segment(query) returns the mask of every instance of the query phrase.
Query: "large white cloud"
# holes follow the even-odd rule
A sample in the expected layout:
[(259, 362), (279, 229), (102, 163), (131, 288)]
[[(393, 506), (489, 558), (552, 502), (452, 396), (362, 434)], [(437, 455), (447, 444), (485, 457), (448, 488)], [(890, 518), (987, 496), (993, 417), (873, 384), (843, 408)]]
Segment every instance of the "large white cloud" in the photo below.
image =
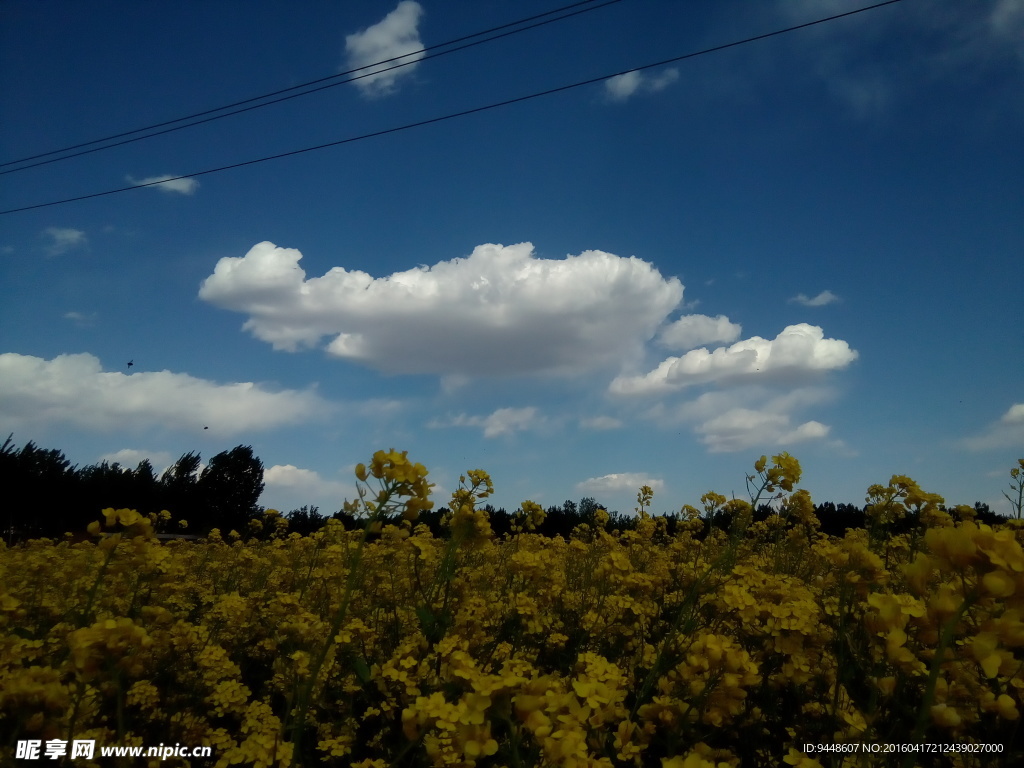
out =
[(289, 390), (276, 392), (251, 382), (221, 384), (170, 371), (126, 373), (103, 371), (99, 360), (91, 354), (66, 354), (50, 360), (13, 353), (0, 354), (0, 423), (19, 427), (23, 425), (67, 425), (105, 431), (150, 427), (162, 427), (187, 431), (208, 430), (212, 434), (229, 435), (254, 430), (270, 429), (322, 417), (331, 407), (313, 392)]
[(683, 287), (677, 278), (666, 279), (650, 264), (635, 257), (626, 258), (595, 250), (558, 260), (537, 259), (530, 242), (511, 246), (480, 244), (469, 256), (375, 278), (364, 272), (335, 267), (322, 276), (308, 279), (298, 264), (302, 253), (263, 241), (242, 257), (224, 257), (202, 285), (198, 296), (211, 304), (250, 315), (243, 328), (278, 349), (291, 351), (317, 345), (324, 336), (334, 336), (327, 348), (328, 353), (384, 372), (474, 377), (548, 373), (575, 374), (621, 363), (638, 352), (682, 299)]
[(670, 392), (691, 385), (716, 381), (729, 383), (750, 382), (758, 380), (778, 380), (782, 374), (795, 380), (820, 371), (843, 368), (859, 356), (845, 341), (825, 338), (821, 327), (802, 323), (786, 327), (773, 341), (756, 336), (709, 352), (706, 348), (695, 349), (680, 357), (669, 357), (653, 370), (641, 376), (618, 376), (610, 385), (610, 392), (622, 395), (642, 395)]
[[(407, 62), (415, 62), (423, 58), (423, 45), (419, 37), (418, 26), (423, 10), (419, 3), (409, 0), (404, 0), (381, 21), (362, 31), (346, 36), (347, 69), (360, 69), (379, 62), (387, 62), (357, 74), (378, 73), (355, 80), (356, 85), (364, 95), (372, 97), (384, 96), (395, 91), (398, 80), (410, 76), (417, 65)], [(400, 64), (407, 65), (385, 71)]]

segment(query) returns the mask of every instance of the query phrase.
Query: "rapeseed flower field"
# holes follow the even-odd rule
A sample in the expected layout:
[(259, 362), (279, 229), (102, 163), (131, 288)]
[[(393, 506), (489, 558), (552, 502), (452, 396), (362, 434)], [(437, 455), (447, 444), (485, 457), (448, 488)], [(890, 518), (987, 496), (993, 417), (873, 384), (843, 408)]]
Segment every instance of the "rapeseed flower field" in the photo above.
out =
[[(636, 530), (609, 532), (603, 510), (568, 539), (535, 534), (545, 512), (526, 500), (510, 536), (496, 538), (479, 503), (494, 492), (486, 471), (469, 471), (451, 498), (447, 537), (435, 537), (416, 517), (433, 506), (426, 468), (393, 449), (355, 467), (361, 498), (345, 505), (366, 522), (362, 530), (347, 530), (335, 519), (310, 537), (287, 533), (287, 521), (272, 511), (256, 522), (261, 538), (216, 531), (204, 541), (158, 542), (153, 531), (168, 520), (110, 508), (90, 528), (92, 542), (38, 540), (0, 550), (0, 765), (14, 764), (18, 740), (93, 739), (104, 745), (188, 744), (212, 746), (212, 760), (153, 760), (149, 765), (422, 767), (688, 768), (1024, 765), (1019, 726), (1024, 690), (1024, 528), (1017, 519), (996, 527), (975, 523), (973, 508), (944, 509), (943, 500), (902, 475), (868, 489), (870, 527), (838, 538), (822, 535), (796, 459), (786, 454), (755, 461), (748, 502), (710, 492), (682, 511), (687, 521), (670, 536), (664, 519), (647, 514), (654, 493), (639, 489)], [(886, 525), (908, 515), (921, 522), (910, 534), (888, 535)], [(771, 497), (776, 513), (754, 523), (753, 509)], [(728, 529), (706, 528), (704, 518), (728, 512)], [(76, 760), (73, 765), (101, 766), (100, 760)]]

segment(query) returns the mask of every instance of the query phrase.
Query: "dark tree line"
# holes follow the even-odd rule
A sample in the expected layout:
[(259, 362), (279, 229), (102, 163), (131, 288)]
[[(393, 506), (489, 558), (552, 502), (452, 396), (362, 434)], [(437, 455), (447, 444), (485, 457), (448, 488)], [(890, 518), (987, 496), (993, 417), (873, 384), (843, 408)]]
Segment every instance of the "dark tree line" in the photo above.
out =
[[(59, 450), (38, 448), (32, 441), (17, 450), (9, 437), (0, 448), (0, 483), (5, 490), (0, 508), (0, 532), (7, 543), (42, 537), (61, 538), (66, 532), (80, 533), (108, 507), (137, 509), (143, 515), (168, 509), (174, 521), (185, 519), (189, 525), (186, 533), (204, 535), (218, 527), (224, 535), (233, 529), (245, 535), (249, 530), (249, 522), (266, 512), (257, 502), (264, 488), (263, 465), (250, 446), (241, 445), (213, 456), (203, 469), (199, 453), (188, 452), (158, 477), (149, 461), (142, 461), (133, 469), (104, 461), (78, 469)], [(536, 531), (543, 536), (568, 538), (580, 524), (594, 525), (596, 512), (607, 509), (591, 497), (546, 508), (546, 517)], [(828, 502), (814, 506), (822, 532), (840, 537), (849, 529), (869, 527), (866, 507)], [(362, 526), (363, 521), (342, 510), (326, 517), (315, 507), (305, 506), (288, 512), (289, 531), (307, 535), (321, 529), (332, 516), (350, 530)], [(518, 514), (485, 504), (492, 530), (499, 537), (512, 533)], [(421, 513), (418, 520), (440, 538), (449, 534), (443, 520), (450, 510), (441, 507)], [(610, 511), (606, 529), (622, 531), (636, 528), (636, 516)], [(706, 519), (697, 535), (704, 536), (714, 528), (728, 529), (733, 522), (725, 511)], [(974, 504), (977, 522), (996, 524), (1005, 520), (982, 503)], [(886, 532), (896, 534), (911, 531), (921, 523), (911, 517), (890, 524)], [(664, 514), (666, 532), (673, 536), (685, 520), (680, 513)], [(752, 518), (761, 521), (774, 512), (769, 506), (760, 506)], [(172, 525), (170, 532), (183, 532)]]
[(0, 528), (7, 543), (38, 537), (61, 538), (66, 532), (81, 533), (93, 521), (101, 518), (101, 510), (108, 507), (137, 509), (142, 515), (168, 510), (176, 521), (186, 519), (190, 527), (185, 532), (178, 528), (168, 532), (203, 534), (219, 527), (225, 534), (232, 529), (244, 532), (250, 519), (264, 510), (257, 503), (264, 486), (262, 462), (253, 454), (251, 446), (239, 446), (215, 455), (203, 469), (199, 453), (186, 453), (159, 478), (149, 461), (142, 461), (133, 469), (105, 461), (80, 468), (73, 466), (60, 450), (39, 448), (31, 441), (18, 450), (9, 437), (0, 448), (0, 486), (5, 489), (3, 505), (0, 509)]
[[(584, 524), (595, 528), (595, 512), (603, 509), (609, 516), (604, 530), (621, 532), (636, 529), (637, 516), (608, 510), (588, 496), (577, 503), (567, 500), (562, 506), (548, 506), (544, 520), (535, 532), (550, 538), (557, 536), (569, 539), (576, 528)], [(827, 502), (815, 506), (815, 513), (821, 522), (820, 530), (826, 534), (841, 537), (850, 529), (868, 529), (870, 522), (865, 507)], [(492, 530), (499, 537), (511, 533), (518, 516), (502, 508), (485, 505), (480, 508), (487, 512)], [(443, 519), (450, 513), (447, 508), (441, 507), (420, 514), (415, 523), (427, 525), (436, 538), (449, 535)], [(730, 530), (733, 520), (729, 512), (721, 511), (710, 518), (701, 518), (701, 528), (695, 532), (698, 539), (702, 539), (714, 529)], [(974, 503), (975, 521), (992, 525), (1005, 522), (1006, 518), (992, 512), (986, 504)], [(688, 518), (677, 512), (656, 516), (665, 520), (665, 531), (670, 537), (682, 530)], [(923, 524), (911, 516), (887, 525), (884, 534), (893, 535), (909, 532)], [(339, 512), (332, 516), (342, 521), (347, 530), (362, 527), (363, 522), (350, 514)], [(306, 517), (303, 521), (314, 525), (301, 528), (292, 525), (290, 529), (305, 533), (318, 528), (326, 523), (327, 517), (321, 517), (315, 522)], [(762, 505), (752, 515), (752, 521), (761, 521), (776, 513), (769, 505)], [(290, 519), (295, 521), (295, 512)]]

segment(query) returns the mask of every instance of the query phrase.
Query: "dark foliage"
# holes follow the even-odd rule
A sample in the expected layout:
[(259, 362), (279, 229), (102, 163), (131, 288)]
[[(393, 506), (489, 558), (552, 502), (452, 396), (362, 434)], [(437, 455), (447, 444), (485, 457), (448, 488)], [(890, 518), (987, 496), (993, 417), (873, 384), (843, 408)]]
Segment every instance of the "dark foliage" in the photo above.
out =
[(319, 512), (319, 507), (315, 506), (303, 506), (288, 513), (286, 517), (289, 523), (288, 532), (295, 532), (305, 536), (317, 531), (325, 525), (328, 518)]
[[(9, 436), (0, 449), (0, 482), (7, 491), (5, 504), (0, 507), (0, 530), (8, 543), (39, 537), (60, 538), (67, 532), (81, 533), (107, 507), (136, 509), (143, 514), (169, 509), (175, 520), (188, 519), (189, 533), (204, 534), (217, 527), (225, 534), (234, 529), (244, 534), (249, 521), (264, 510), (257, 503), (263, 488), (263, 464), (248, 445), (217, 454), (203, 470), (199, 453), (186, 453), (159, 477), (147, 460), (133, 469), (105, 462), (78, 469), (57, 449), (41, 449), (31, 441), (18, 450)], [(580, 524), (594, 525), (597, 510), (608, 510), (591, 497), (546, 508), (546, 518), (536, 533), (568, 539)], [(843, 503), (825, 502), (814, 507), (824, 533), (841, 538), (848, 530), (866, 528), (869, 524), (865, 508)], [(322, 528), (329, 518), (315, 507), (303, 506), (288, 513), (289, 530), (306, 536)], [(481, 507), (488, 515), (493, 532), (500, 538), (511, 534), (518, 514), (488, 504)], [(450, 534), (443, 521), (450, 510), (441, 507), (421, 513), (415, 524), (425, 524), (435, 537), (444, 538)], [(621, 532), (635, 528), (636, 516), (610, 511), (606, 530)], [(700, 539), (714, 528), (729, 530), (733, 522), (729, 512), (719, 511), (696, 534)], [(912, 516), (889, 524), (882, 533), (893, 535), (921, 530), (921, 523)], [(973, 505), (978, 523), (996, 525), (1006, 520), (980, 502)], [(363, 520), (341, 510), (331, 515), (349, 530), (362, 528)], [(668, 535), (674, 535), (685, 518), (678, 513), (663, 515)], [(775, 512), (765, 504), (754, 511), (753, 520), (762, 520)]]
[(243, 531), (249, 519), (262, 509), (256, 504), (263, 489), (263, 465), (248, 446), (240, 446), (214, 456), (205, 470), (200, 473), (201, 460), (198, 453), (186, 453), (159, 478), (149, 461), (143, 461), (133, 469), (105, 461), (81, 468), (72, 465), (60, 450), (40, 448), (30, 441), (18, 450), (10, 435), (0, 448), (0, 482), (6, 491), (0, 511), (0, 527), (4, 540), (9, 544), (32, 538), (61, 538), (67, 533), (82, 534), (90, 522), (100, 519), (103, 508), (132, 508), (144, 514), (168, 509), (176, 520), (189, 520), (190, 533), (206, 534), (214, 527), (221, 527), (225, 533), (232, 528)]
[(238, 446), (234, 449), (215, 455), (201, 474), (197, 483), (199, 519), (194, 522), (196, 529), (205, 532), (218, 527), (223, 534), (233, 530), (241, 532), (245, 530), (250, 519), (260, 511), (258, 500), (264, 488), (262, 463), (253, 453), (252, 446)]

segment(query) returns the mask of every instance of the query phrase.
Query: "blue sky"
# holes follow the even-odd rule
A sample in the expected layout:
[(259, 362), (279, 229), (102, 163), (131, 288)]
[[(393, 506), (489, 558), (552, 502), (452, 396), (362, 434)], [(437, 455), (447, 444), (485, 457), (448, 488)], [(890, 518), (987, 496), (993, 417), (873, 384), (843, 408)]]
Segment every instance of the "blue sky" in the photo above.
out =
[[(1024, 235), (1024, 6), (1020, 0), (963, 3), (907, 0), (846, 18), (493, 110), (295, 156), (84, 200), (0, 215), (0, 433), (62, 449), (74, 463), (152, 461), (158, 471), (193, 449), (206, 458), (239, 444), (251, 445), (266, 467), (263, 504), (285, 510), (313, 503), (329, 514), (354, 495), (352, 467), (380, 448), (405, 450), (429, 468), (442, 505), (468, 468), (490, 471), (500, 506), (593, 497), (613, 510), (630, 511), (641, 483), (655, 488), (654, 512), (674, 511), (709, 490), (744, 495), (744, 476), (759, 455), (788, 451), (799, 458), (814, 499), (862, 504), (867, 486), (901, 472), (953, 503), (986, 502), (1004, 513), (1008, 470), (1024, 452), (1024, 328), (1020, 282)], [(844, 0), (770, 2), (623, 0), (532, 30), (433, 59), (412, 52), (560, 7), (541, 0), (154, 3), (9, 1), (0, 5), (0, 161), (6, 162), (188, 115), (406, 54), (408, 66), (222, 120), (0, 177), (0, 208), (4, 211), (151, 182), (402, 126), (635, 68), (868, 5)]]

